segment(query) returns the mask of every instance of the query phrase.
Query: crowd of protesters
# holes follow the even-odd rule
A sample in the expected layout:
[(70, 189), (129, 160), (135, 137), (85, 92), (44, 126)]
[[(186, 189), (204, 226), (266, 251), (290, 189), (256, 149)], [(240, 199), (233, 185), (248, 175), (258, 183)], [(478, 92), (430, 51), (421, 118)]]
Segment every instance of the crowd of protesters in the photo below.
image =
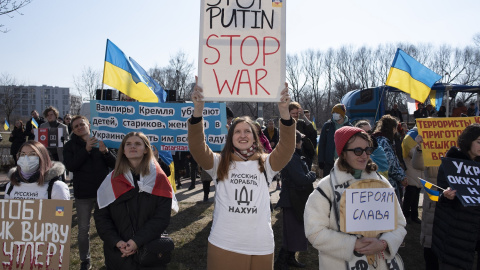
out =
[[(196, 84), (192, 96), (194, 111), (188, 122), (188, 139), (190, 152), (174, 153), (176, 184), (181, 189), (180, 170), (188, 165), (185, 174), (191, 181), (188, 190), (193, 190), (199, 173), (204, 193), (203, 201), (208, 202), (212, 182), (216, 190), (212, 229), (208, 238), (207, 269), (273, 269), (306, 268), (298, 259), (297, 252), (306, 251), (309, 241), (319, 252), (319, 269), (391, 269), (390, 265), (402, 265), (397, 252), (404, 242), (406, 223), (421, 223), (420, 243), (424, 247), (425, 269), (472, 269), (476, 251), (480, 246), (480, 213), (478, 207), (464, 207), (448, 184), (443, 167), (423, 166), (422, 137), (416, 134), (413, 145), (405, 142), (409, 134), (419, 133), (416, 126), (409, 130), (397, 105), (375, 123), (364, 120), (351, 124), (345, 105), (337, 104), (332, 107), (331, 118), (317, 131), (308, 111), (297, 102), (291, 102), (286, 84), (278, 104), (280, 120), (244, 117), (235, 117), (228, 107), (226, 143), (221, 153), (213, 153), (206, 144), (202, 114), (204, 104), (202, 88)], [(105, 266), (109, 269), (165, 269), (169, 259), (156, 256), (166, 245), (174, 246), (170, 239), (162, 235), (169, 225), (170, 213), (176, 202), (169, 176), (171, 170), (157, 158), (158, 153), (142, 132), (131, 132), (124, 137), (117, 154), (91, 135), (89, 118), (67, 114), (61, 119), (56, 108), (48, 107), (41, 118), (37, 111), (31, 111), (31, 119), (25, 123), (17, 119), (10, 135), (11, 151), (16, 166), (9, 171), (5, 199), (70, 199), (69, 189), (65, 182), (67, 171), (72, 173), (73, 193), (77, 215), (80, 269), (91, 269), (90, 245), (89, 241), (90, 219), (94, 217), (97, 232), (104, 242)], [(346, 188), (366, 179), (375, 180), (395, 190), (395, 229), (371, 238), (340, 231), (340, 197)], [(473, 124), (465, 129), (446, 156), (478, 162), (480, 157), (480, 124)], [(269, 186), (276, 179), (281, 199), (274, 205), (282, 211), (282, 244), (276, 257), (271, 224), (271, 205)], [(35, 140), (35, 128), (60, 129), (62, 144), (56, 147), (46, 147)], [(443, 189), (437, 202), (424, 195), (422, 216), (418, 211), (420, 196), (423, 186), (419, 179), (423, 179)], [(441, 106), (437, 112), (432, 105), (419, 104), (414, 118), (445, 117), (445, 107)], [(474, 116), (478, 114), (474, 103), (467, 108), (460, 101), (451, 116)], [(255, 209), (255, 215), (233, 210), (243, 203), (243, 193), (248, 194), (249, 209)], [(240, 177), (258, 180), (252, 181), (231, 181)], [(314, 187), (317, 177), (315, 166), (322, 177)], [(36, 198), (24, 197), (17, 194), (36, 194)]]

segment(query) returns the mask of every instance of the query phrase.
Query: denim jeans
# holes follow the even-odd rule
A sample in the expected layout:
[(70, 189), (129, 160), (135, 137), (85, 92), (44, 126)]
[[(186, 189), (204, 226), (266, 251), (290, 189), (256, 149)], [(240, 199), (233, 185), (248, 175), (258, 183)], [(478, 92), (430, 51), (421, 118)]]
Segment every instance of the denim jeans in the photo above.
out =
[(95, 207), (97, 199), (95, 198), (91, 198), (87, 199), (75, 199), (75, 203), (77, 212), (78, 232), (78, 239), (79, 251), (80, 259), (82, 262), (91, 260), (90, 259), (89, 232), (90, 224), (90, 220), (92, 215), (92, 211)]

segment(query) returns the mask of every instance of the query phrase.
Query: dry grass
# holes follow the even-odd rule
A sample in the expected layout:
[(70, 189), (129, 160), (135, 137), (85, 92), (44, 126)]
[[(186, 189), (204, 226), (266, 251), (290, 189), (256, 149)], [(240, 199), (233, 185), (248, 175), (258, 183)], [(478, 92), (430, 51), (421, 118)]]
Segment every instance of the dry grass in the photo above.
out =
[[(169, 265), (168, 269), (175, 270), (189, 270), (206, 269), (206, 262), (207, 240), (212, 222), (213, 203), (194, 203), (180, 202), (180, 211), (172, 216), (170, 224), (167, 230), (171, 237), (175, 243), (175, 249), (172, 257), (172, 261)], [(400, 249), (400, 253), (405, 263), (405, 269), (423, 269), (423, 250), (419, 243), (420, 228), (420, 224), (409, 224), (407, 227), (408, 234), (405, 240), (406, 246)], [(91, 258), (93, 269), (106, 269), (103, 265), (103, 243), (96, 232), (94, 223), (92, 217), (91, 230)], [(70, 269), (79, 269), (80, 265), (78, 252), (77, 233), (76, 214), (74, 210), (72, 227)], [(309, 244), (308, 251), (299, 253), (299, 260), (307, 265), (306, 269), (318, 269), (318, 258), (317, 251)], [(275, 236), (276, 253), (281, 246), (282, 216), (280, 210), (276, 209), (272, 214), (272, 224)]]

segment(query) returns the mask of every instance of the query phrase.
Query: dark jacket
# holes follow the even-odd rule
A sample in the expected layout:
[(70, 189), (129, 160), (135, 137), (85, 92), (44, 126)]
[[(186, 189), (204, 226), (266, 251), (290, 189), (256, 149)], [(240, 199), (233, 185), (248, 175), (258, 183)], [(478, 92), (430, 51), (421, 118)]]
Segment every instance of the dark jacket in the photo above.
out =
[(80, 199), (97, 198), (97, 190), (102, 182), (108, 174), (110, 172), (109, 167), (113, 169), (115, 165), (116, 158), (111, 151), (104, 155), (95, 146), (89, 154), (86, 149), (86, 142), (75, 134), (72, 134), (71, 139), (64, 146), (63, 152), (64, 158), (64, 163), (68, 171), (73, 172), (74, 197)]
[(138, 264), (137, 257), (137, 253), (128, 257), (121, 257), (121, 252), (115, 245), (120, 241), (127, 241), (131, 239), (136, 243), (139, 249), (146, 244), (154, 240), (159, 238), (169, 225), (171, 210), (172, 199), (153, 195), (146, 192), (138, 192), (138, 186), (122, 195), (109, 205), (101, 209), (97, 206), (95, 210), (94, 217), (97, 230), (100, 237), (104, 242), (104, 250), (105, 264), (108, 269), (121, 270), (142, 269)]
[[(432, 247), (433, 250), (441, 262), (464, 269), (473, 269), (473, 264), (475, 256), (475, 247), (479, 237), (480, 223), (480, 206), (468, 207), (464, 207), (457, 197), (453, 200), (449, 200), (441, 194), (436, 206), (433, 226)], [(438, 172), (437, 181), (437, 185), (445, 189), (449, 186), (444, 171), (443, 164), (441, 164)], [(447, 157), (470, 160), (468, 156), (455, 147), (452, 147), (446, 154)]]
[(274, 130), (273, 135), (271, 138), (268, 131), (268, 127), (263, 130), (263, 134), (265, 135), (271, 144), (273, 141), (274, 145), (272, 148), (273, 149), (278, 143), (279, 139), (279, 135), (278, 128), (274, 127)]
[(306, 136), (308, 138), (309, 138), (312, 144), (314, 149), (316, 148), (317, 144), (317, 132), (313, 126), (313, 124), (308, 124), (302, 119), (298, 119), (296, 127), (296, 129)]
[[(25, 133), (24, 131), (25, 136), (28, 136), (28, 140), (33, 140), (35, 139), (35, 135), (31, 132), (34, 127), (33, 126), (31, 122), (32, 118), (30, 120), (26, 122), (25, 129)], [(39, 119), (36, 119), (37, 124), (38, 122), (38, 127), (36, 128), (40, 127), (41, 124), (45, 123), (45, 121), (43, 117), (39, 117)]]
[[(324, 168), (324, 164), (328, 164), (333, 167), (334, 161), (334, 154), (336, 150), (335, 145), (334, 138), (335, 130), (336, 132), (335, 122), (330, 119), (323, 125), (320, 136), (318, 147), (318, 158), (319, 168), (322, 169)], [(346, 119), (342, 126), (352, 126), (352, 124)]]
[(280, 193), (280, 197), (276, 207), (292, 207), (290, 197), (289, 190), (294, 189), (304, 189), (308, 188), (313, 191), (313, 183), (316, 179), (316, 173), (308, 169), (306, 163), (301, 155), (302, 150), (296, 149), (291, 159), (287, 165), (281, 170), (282, 184), (282, 189)]
[(24, 135), (24, 131), (21, 130), (23, 129), (18, 128), (14, 128), (12, 132), (11, 133), (9, 140), (12, 144), (11, 145), (11, 149), (10, 154), (12, 155), (16, 155), (20, 149), (21, 145), (26, 141), (26, 136)]

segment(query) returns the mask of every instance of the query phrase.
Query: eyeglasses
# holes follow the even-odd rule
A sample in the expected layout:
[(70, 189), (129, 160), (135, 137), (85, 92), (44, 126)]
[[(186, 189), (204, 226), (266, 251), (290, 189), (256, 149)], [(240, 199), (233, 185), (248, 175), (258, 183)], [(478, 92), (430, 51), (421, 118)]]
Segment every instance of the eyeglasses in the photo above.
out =
[(352, 149), (345, 149), (345, 151), (353, 151), (356, 156), (361, 156), (363, 153), (364, 151), (367, 155), (371, 155), (375, 149), (372, 147), (367, 147), (363, 149), (359, 147)]
[(18, 159), (20, 157), (24, 157), (26, 156), (31, 157), (38, 156), (36, 152), (30, 152), (28, 153), (22, 152), (18, 153), (17, 154)]

